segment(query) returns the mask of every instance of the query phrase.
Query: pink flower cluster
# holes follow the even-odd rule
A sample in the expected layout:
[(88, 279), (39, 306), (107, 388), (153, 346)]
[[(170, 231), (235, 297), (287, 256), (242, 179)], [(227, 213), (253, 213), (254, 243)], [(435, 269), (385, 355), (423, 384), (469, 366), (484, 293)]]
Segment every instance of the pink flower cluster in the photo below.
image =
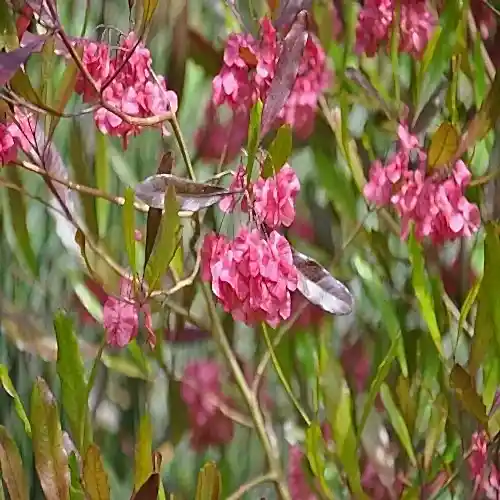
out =
[[(103, 43), (88, 41), (80, 42), (83, 46), (83, 55), (82, 60), (87, 70), (94, 80), (104, 102), (129, 116), (136, 118), (144, 118), (161, 115), (169, 111), (177, 112), (177, 97), (175, 93), (167, 90), (165, 79), (161, 76), (155, 79), (152, 72), (152, 61), (150, 52), (132, 31), (127, 37), (122, 40), (113, 57), (109, 45)], [(139, 134), (141, 126), (129, 124), (121, 117), (104, 107), (100, 107), (95, 111), (94, 118), (97, 126), (102, 133), (122, 137), (126, 146), (129, 136)], [(98, 97), (93, 86), (88, 82), (83, 74), (78, 74), (75, 89), (82, 97), (85, 102), (94, 102)], [(166, 129), (162, 128), (162, 133), (167, 133)]]
[(105, 329), (107, 338), (107, 343), (112, 346), (119, 347), (124, 347), (137, 337), (139, 326), (139, 315), (144, 314), (144, 325), (148, 333), (148, 342), (153, 348), (157, 339), (152, 329), (152, 320), (150, 308), (147, 304), (141, 304), (133, 298), (133, 288), (132, 283), (128, 280), (123, 279), (121, 283), (120, 292), (120, 297), (109, 295), (104, 303), (103, 312), (103, 325)]
[(470, 453), (468, 460), (469, 471), (471, 476), (475, 483), (475, 491), (484, 493), (486, 498), (491, 499), (496, 499), (500, 497), (500, 472), (494, 463), (488, 464), (488, 442), (486, 433), (483, 431), (475, 432), (472, 436)]
[(210, 234), (205, 237), (202, 249), (202, 279), (211, 283), (213, 292), (227, 312), (231, 312), (234, 319), (252, 325), (265, 320), (270, 326), (275, 327), (283, 320), (287, 320), (291, 312), (291, 292), (296, 291), (298, 280), (297, 271), (293, 264), (292, 252), (288, 241), (276, 231), (272, 231), (268, 238), (264, 239), (259, 229), (250, 230), (243, 226), (232, 241), (221, 235)]
[[(282, 44), (278, 37), (278, 33), (268, 18), (262, 18), (260, 39), (256, 40), (249, 34), (231, 34), (228, 38), (224, 54), (224, 63), (219, 73), (213, 80), (213, 93), (212, 100), (215, 105), (227, 104), (232, 108), (249, 110), (259, 97), (264, 102), (276, 70), (276, 65), (280, 55)], [(305, 138), (312, 132), (318, 98), (330, 85), (332, 76), (327, 67), (326, 56), (317, 39), (311, 33), (307, 41), (297, 78), (288, 99), (278, 118), (277, 126), (284, 123), (291, 125), (299, 136)]]
[[(451, 175), (444, 180), (432, 175), (427, 175), (426, 153), (418, 147), (418, 139), (410, 135), (404, 127), (399, 126), (400, 148), (388, 161), (384, 167), (378, 159), (372, 164), (369, 181), (363, 190), (367, 200), (379, 206), (392, 205), (402, 219), (402, 238), (407, 238), (412, 222), (415, 226), (415, 235), (420, 240), (429, 237), (436, 245), (462, 237), (469, 237), (477, 231), (480, 225), (480, 213), (477, 206), (469, 202), (463, 193), (472, 176), (463, 161), (459, 160), (455, 163)], [(414, 171), (410, 166), (410, 153), (414, 148), (418, 149), (418, 166)]]
[(0, 166), (16, 161), (19, 149), (26, 152), (31, 151), (34, 134), (34, 128), (35, 124), (31, 116), (26, 114), (18, 108), (16, 108), (13, 117), (9, 117), (6, 121), (0, 124)]
[(234, 429), (233, 422), (220, 411), (220, 402), (228, 404), (228, 400), (222, 393), (220, 368), (214, 361), (192, 361), (186, 366), (181, 383), (181, 397), (187, 406), (189, 421), (192, 433), (191, 438), (191, 445), (194, 450), (202, 451), (211, 445), (219, 445), (228, 443), (232, 440)]
[[(275, 229), (281, 226), (289, 227), (295, 219), (295, 204), (296, 198), (300, 189), (300, 182), (294, 170), (287, 163), (275, 175), (266, 179), (260, 176), (251, 188), (252, 206), (254, 214), (257, 218), (259, 223), (264, 223), (271, 229)], [(234, 175), (234, 179), (229, 190), (240, 190), (245, 188), (246, 171), (244, 166), (242, 164)], [(236, 195), (230, 195), (221, 200), (219, 207), (225, 212), (231, 212), (236, 207), (237, 199)], [(241, 209), (247, 213), (249, 209), (247, 199), (243, 198), (241, 204)]]
[[(393, 30), (393, 23), (396, 18), (395, 8), (396, 4), (395, 0), (365, 0), (364, 5), (359, 14), (356, 32), (356, 52), (365, 53), (369, 56), (374, 56), (381, 45), (385, 44), (387, 49), (390, 45), (390, 41)], [(425, 0), (400, 0), (399, 33), (399, 51), (411, 54), (417, 58), (421, 57), (432, 34), (436, 21), (434, 14), (429, 9)]]

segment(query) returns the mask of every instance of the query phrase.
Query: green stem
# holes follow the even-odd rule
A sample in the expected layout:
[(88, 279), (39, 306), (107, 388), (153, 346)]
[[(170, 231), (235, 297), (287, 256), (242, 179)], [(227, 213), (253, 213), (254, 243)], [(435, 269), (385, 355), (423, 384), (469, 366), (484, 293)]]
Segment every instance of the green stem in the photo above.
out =
[(195, 181), (196, 177), (194, 171), (188, 151), (187, 146), (184, 140), (177, 118), (174, 113), (170, 121), (171, 125), (182, 156), (187, 169), (191, 180)]

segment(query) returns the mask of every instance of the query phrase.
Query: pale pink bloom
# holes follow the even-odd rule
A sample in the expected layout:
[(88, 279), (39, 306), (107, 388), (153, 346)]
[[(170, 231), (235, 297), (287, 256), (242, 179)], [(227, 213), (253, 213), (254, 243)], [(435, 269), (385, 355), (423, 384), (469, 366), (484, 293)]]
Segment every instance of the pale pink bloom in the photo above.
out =
[(265, 179), (259, 178), (253, 187), (254, 205), (254, 210), (259, 219), (272, 229), (276, 228), (282, 225), (289, 228), (295, 217), (295, 201), (300, 188), (300, 183), (298, 178), (293, 169), (286, 163), (275, 176)]
[(318, 496), (312, 490), (306, 475), (305, 470), (308, 465), (306, 456), (299, 446), (296, 445), (289, 448), (288, 461), (288, 472), (287, 470), (288, 485), (292, 499), (293, 500), (318, 500)]
[[(393, 29), (392, 25), (395, 18), (395, 0), (365, 0), (364, 5), (359, 14), (356, 32), (356, 51), (371, 56), (375, 55), (380, 46), (384, 45), (388, 49), (390, 45), (390, 39)], [(421, 57), (432, 34), (436, 21), (434, 14), (429, 9), (425, 0), (401, 0), (400, 5), (400, 21), (399, 30), (400, 36), (399, 51), (411, 54), (417, 58)]]
[(228, 241), (223, 237), (210, 235), (205, 238), (202, 251), (202, 279), (212, 282), (212, 290), (226, 311), (231, 313), (234, 319), (252, 325), (265, 320), (271, 327), (276, 327), (281, 321), (289, 318), (291, 311), (291, 294), (297, 287), (298, 278), (297, 271), (293, 264), (291, 249), (287, 240), (274, 230), (266, 240), (258, 229), (250, 231), (243, 226), (233, 241)]
[[(212, 85), (212, 100), (215, 105), (227, 104), (234, 109), (244, 108), (248, 111), (258, 98), (265, 102), (271, 83), (275, 75), (277, 63), (281, 53), (282, 45), (277, 32), (269, 18), (265, 17), (260, 22), (261, 28), (258, 41), (248, 34), (231, 34), (228, 39), (224, 55), (224, 63), (219, 73), (214, 79)], [(290, 124), (299, 137), (305, 138), (312, 132), (318, 98), (331, 84), (332, 74), (327, 65), (327, 58), (316, 37), (310, 34), (301, 60), (297, 78), (285, 105), (278, 115), (275, 126), (285, 123)]]
[(222, 164), (227, 164), (232, 162), (238, 155), (247, 137), (248, 131), (249, 112), (247, 108), (243, 107), (229, 110), (230, 114), (229, 119), (223, 121), (217, 108), (212, 101), (210, 101), (205, 112), (205, 124), (197, 130), (195, 137), (195, 142), (198, 154), (202, 160), (210, 162), (218, 162), (222, 161)]
[(11, 132), (11, 128), (10, 124), (6, 123), (0, 123), (0, 164), (4, 165), (11, 162), (15, 160), (17, 156), (17, 145)]
[(209, 446), (227, 444), (232, 440), (234, 432), (234, 422), (222, 413), (219, 406), (220, 402), (228, 405), (229, 401), (222, 393), (221, 377), (219, 365), (212, 361), (192, 361), (186, 367), (181, 382), (181, 396), (187, 406), (189, 423), (192, 432), (190, 441), (193, 449), (197, 451), (202, 451)]

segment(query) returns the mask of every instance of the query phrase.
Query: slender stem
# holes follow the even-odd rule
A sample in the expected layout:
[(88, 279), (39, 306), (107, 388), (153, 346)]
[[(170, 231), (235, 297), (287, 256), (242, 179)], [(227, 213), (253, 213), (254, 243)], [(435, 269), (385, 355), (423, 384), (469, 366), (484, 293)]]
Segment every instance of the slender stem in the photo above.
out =
[(305, 411), (301, 406), (298, 400), (293, 393), (292, 389), (282, 370), (273, 348), (266, 324), (262, 323), (262, 329), (268, 350), (272, 361), (276, 371), (285, 391), (301, 416), (308, 427), (310, 426), (311, 420), (308, 416)]
[(216, 307), (210, 289), (206, 283), (202, 282), (201, 287), (207, 304), (208, 310), (212, 323), (212, 332), (229, 366), (238, 387), (247, 405), (252, 420), (267, 457), (271, 471), (274, 475), (274, 479), (279, 497), (283, 500), (291, 500), (291, 496), (285, 480), (280, 461), (279, 455), (272, 445), (266, 430), (265, 422), (256, 397), (251, 391), (222, 326), (220, 319), (217, 314)]
[(172, 114), (170, 121), (175, 136), (177, 141), (185, 164), (189, 175), (191, 180), (195, 181), (196, 177), (194, 171), (188, 151), (187, 146), (184, 140), (176, 115)]
[(227, 500), (238, 500), (244, 496), (247, 493), (257, 486), (264, 483), (269, 482), (275, 481), (276, 479), (273, 473), (267, 473), (269, 474), (262, 475), (255, 478), (240, 486), (234, 493), (227, 497)]

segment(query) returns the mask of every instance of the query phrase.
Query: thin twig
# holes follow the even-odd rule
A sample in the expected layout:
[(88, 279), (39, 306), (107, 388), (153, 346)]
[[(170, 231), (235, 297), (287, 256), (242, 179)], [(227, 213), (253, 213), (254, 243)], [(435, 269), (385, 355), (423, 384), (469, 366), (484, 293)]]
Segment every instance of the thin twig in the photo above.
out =
[(247, 493), (257, 486), (267, 482), (272, 482), (276, 480), (274, 473), (267, 473), (269, 474), (262, 475), (255, 478), (242, 485), (233, 493), (227, 497), (227, 500), (238, 500), (244, 496)]

